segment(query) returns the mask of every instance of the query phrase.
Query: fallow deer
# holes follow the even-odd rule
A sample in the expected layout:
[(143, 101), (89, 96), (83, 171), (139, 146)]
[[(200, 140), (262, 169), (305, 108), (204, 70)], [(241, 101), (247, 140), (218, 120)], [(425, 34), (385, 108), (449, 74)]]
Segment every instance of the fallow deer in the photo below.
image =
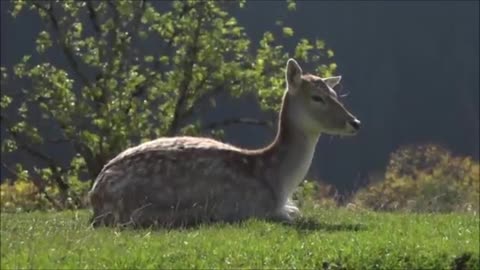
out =
[(89, 194), (93, 210), (92, 225), (114, 225), (131, 224), (137, 226), (175, 226), (214, 222), (232, 222), (255, 218), (291, 223), (301, 213), (289, 198), (304, 178), (310, 166), (318, 139), (322, 133), (336, 135), (355, 135), (360, 127), (360, 121), (349, 112), (338, 99), (333, 87), (339, 83), (341, 76), (322, 78), (309, 74), (302, 74), (302, 69), (294, 59), (289, 59), (286, 66), (286, 87), (279, 116), (277, 133), (274, 141), (265, 148), (253, 150), (243, 149), (208, 138), (192, 137), (176, 137), (156, 139), (125, 150), (105, 165), (99, 174)]

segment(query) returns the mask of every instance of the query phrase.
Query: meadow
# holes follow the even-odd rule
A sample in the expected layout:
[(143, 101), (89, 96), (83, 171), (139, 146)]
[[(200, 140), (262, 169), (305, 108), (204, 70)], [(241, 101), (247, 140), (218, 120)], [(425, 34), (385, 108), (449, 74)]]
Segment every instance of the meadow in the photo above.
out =
[(309, 210), (295, 225), (288, 225), (252, 220), (237, 224), (215, 224), (186, 229), (160, 229), (142, 230), (102, 228), (93, 230), (87, 223), (89, 211), (40, 212), (1, 214), (1, 269), (97, 269), (101, 268), (116, 269), (124, 268), (133, 269), (183, 269), (187, 268), (218, 269), (234, 268), (331, 269), (479, 269), (480, 260), (479, 245), (479, 215), (453, 213), (447, 214), (427, 214), (375, 212), (342, 208)]

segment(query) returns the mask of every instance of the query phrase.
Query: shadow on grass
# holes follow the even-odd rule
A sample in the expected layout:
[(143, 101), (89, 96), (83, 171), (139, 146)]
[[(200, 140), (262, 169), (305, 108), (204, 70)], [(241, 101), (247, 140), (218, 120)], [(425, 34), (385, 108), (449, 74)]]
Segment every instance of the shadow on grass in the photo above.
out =
[[(367, 229), (367, 226), (363, 224), (338, 223), (336, 224), (320, 222), (317, 219), (304, 217), (297, 220), (293, 223), (286, 223), (271, 221), (264, 221), (275, 223), (304, 232), (311, 231), (324, 231), (328, 232), (343, 231), (362, 231)], [(146, 225), (147, 226), (128, 224), (119, 225), (117, 224), (112, 226), (118, 229), (124, 229), (156, 230), (193, 230), (215, 225), (216, 228), (220, 228), (224, 226), (237, 225), (242, 226), (250, 220), (244, 220), (242, 221), (234, 221), (230, 222), (222, 221), (195, 222), (191, 223), (166, 224)], [(101, 227), (111, 227), (104, 224), (97, 226), (90, 224), (90, 228)]]
[(300, 231), (324, 231), (328, 232), (343, 231), (362, 231), (367, 230), (367, 226), (363, 224), (359, 224), (339, 223), (336, 224), (320, 222), (313, 218), (301, 218), (301, 219), (292, 224), (283, 224), (286, 226), (292, 227)]

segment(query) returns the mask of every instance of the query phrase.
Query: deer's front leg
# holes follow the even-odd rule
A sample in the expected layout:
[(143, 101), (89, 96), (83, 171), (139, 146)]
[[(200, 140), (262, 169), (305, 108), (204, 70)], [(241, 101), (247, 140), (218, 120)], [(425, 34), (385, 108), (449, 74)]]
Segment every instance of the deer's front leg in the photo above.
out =
[(294, 222), (294, 220), (287, 211), (283, 208), (278, 211), (269, 215), (268, 215), (267, 219), (271, 221), (276, 222), (288, 224), (293, 224)]
[(293, 218), (297, 218), (301, 216), (301, 212), (299, 209), (290, 198), (289, 198), (286, 203), (284, 207), (284, 210), (289, 216)]

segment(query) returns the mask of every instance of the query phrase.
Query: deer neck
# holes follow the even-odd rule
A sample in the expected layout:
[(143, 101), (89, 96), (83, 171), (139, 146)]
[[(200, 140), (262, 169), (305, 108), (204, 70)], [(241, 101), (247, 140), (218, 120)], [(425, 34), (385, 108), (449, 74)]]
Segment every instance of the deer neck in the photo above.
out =
[(298, 125), (298, 121), (293, 114), (292, 105), (289, 100), (289, 94), (285, 93), (282, 103), (282, 107), (280, 111), (277, 134), (275, 139), (263, 152), (263, 162), (266, 166), (267, 178), (276, 192), (277, 196), (281, 203), (285, 203), (305, 177), (311, 164), (320, 134), (314, 134), (304, 131)]

